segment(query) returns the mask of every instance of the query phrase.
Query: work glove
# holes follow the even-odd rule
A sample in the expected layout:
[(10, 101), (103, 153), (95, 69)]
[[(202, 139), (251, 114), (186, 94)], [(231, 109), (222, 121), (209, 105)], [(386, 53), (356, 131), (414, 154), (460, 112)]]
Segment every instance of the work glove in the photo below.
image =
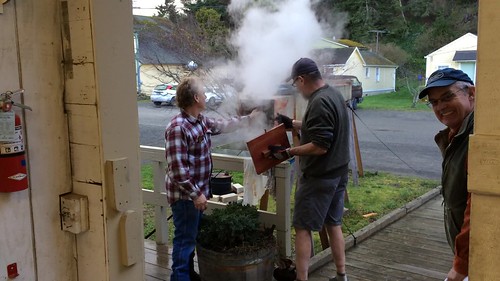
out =
[(271, 153), (271, 157), (275, 159), (283, 161), (287, 159), (291, 158), (291, 156), (288, 148), (284, 147), (285, 146), (273, 145), (269, 145), (268, 148), (269, 149)]
[(280, 124), (284, 124), (286, 129), (292, 129), (293, 127), (293, 120), (289, 117), (285, 115), (279, 114), (279, 112), (275, 118), (275, 121), (277, 121), (279, 125)]

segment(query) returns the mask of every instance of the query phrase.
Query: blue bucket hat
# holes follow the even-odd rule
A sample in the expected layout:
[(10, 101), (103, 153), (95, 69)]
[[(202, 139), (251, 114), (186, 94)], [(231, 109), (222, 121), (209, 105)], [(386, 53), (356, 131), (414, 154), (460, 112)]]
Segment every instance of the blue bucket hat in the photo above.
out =
[(429, 88), (439, 87), (443, 87), (448, 86), (458, 81), (468, 82), (473, 85), (475, 85), (468, 75), (461, 70), (450, 68), (446, 68), (435, 71), (431, 75), (427, 81), (426, 87), (419, 93), (419, 100), (427, 96)]

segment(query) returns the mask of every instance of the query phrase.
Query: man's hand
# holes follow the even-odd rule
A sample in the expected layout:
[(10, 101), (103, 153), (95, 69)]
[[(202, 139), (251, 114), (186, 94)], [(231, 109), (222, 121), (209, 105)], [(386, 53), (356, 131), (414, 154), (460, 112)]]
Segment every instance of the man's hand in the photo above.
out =
[(275, 159), (283, 161), (292, 157), (290, 154), (289, 149), (286, 149), (288, 148), (281, 146), (272, 145), (268, 146), (268, 150), (269, 149), (271, 153), (271, 157)]
[(204, 194), (203, 194), (197, 198), (193, 201), (194, 203), (195, 208), (201, 211), (202, 211), (206, 210), (208, 202)]
[(457, 272), (452, 268), (449, 272), (447, 278), (448, 281), (462, 281), (464, 280), (466, 276), (461, 274)]
[(275, 119), (275, 121), (279, 124), (284, 124), (286, 129), (292, 129), (293, 127), (293, 120), (289, 117), (278, 113)]
[(250, 114), (250, 116), (249, 114), (250, 119), (254, 119), (263, 114), (263, 112), (262, 111), (258, 109), (254, 109)]

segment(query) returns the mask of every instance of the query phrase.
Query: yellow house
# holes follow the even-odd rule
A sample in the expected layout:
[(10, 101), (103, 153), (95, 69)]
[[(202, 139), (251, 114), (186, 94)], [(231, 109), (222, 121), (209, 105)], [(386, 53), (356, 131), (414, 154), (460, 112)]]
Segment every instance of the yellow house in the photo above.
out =
[(396, 74), (397, 65), (385, 58), (375, 53), (365, 49), (360, 49), (356, 47), (350, 47), (348, 48), (330, 48), (320, 49), (315, 51), (315, 56), (319, 63), (323, 68), (323, 72), (327, 75), (355, 75), (363, 84), (363, 93), (366, 95), (371, 95), (391, 92), (395, 92)]
[(138, 93), (150, 95), (154, 87), (159, 84), (178, 82), (187, 72), (186, 66), (191, 60), (185, 50), (176, 45), (176, 38), (172, 34), (172, 24), (168, 19), (157, 17), (136, 16), (134, 18), (134, 25), (136, 53), (136, 65), (137, 85)]
[(471, 33), (468, 33), (455, 40), (435, 51), (425, 56), (426, 60), (426, 78), (428, 78), (434, 71), (448, 67), (460, 69), (469, 75), (475, 83), (476, 77), (476, 67), (477, 45), (477, 36)]

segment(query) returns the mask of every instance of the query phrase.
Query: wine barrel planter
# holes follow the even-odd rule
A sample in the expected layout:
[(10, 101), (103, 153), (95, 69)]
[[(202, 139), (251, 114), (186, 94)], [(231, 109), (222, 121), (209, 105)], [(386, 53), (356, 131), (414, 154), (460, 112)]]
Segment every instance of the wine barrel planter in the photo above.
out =
[(247, 252), (240, 254), (231, 254), (216, 252), (202, 247), (198, 244), (197, 249), (198, 263), (200, 275), (202, 281), (261, 281), (273, 281), (273, 276), (275, 248), (271, 247), (265, 248), (252, 252)]

